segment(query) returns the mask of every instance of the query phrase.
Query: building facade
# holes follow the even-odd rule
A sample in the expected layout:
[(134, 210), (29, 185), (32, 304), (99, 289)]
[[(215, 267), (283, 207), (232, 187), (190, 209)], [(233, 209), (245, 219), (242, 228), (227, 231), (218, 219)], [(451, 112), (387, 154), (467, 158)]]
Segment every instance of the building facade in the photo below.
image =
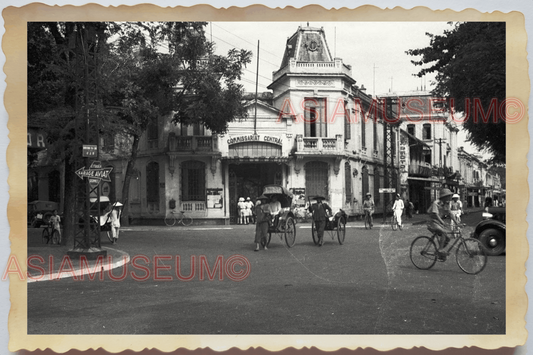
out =
[[(151, 125), (141, 139), (139, 153), (130, 182), (128, 205), (132, 223), (159, 224), (174, 207), (192, 216), (196, 223), (231, 223), (237, 220), (237, 203), (240, 197), (256, 199), (268, 184), (280, 184), (294, 192), (296, 204), (305, 204), (308, 197), (320, 195), (325, 197), (334, 210), (343, 208), (349, 216), (361, 216), (364, 195), (369, 192), (373, 195), (377, 214), (389, 209), (393, 191), (412, 201), (418, 210), (424, 212), (437, 191), (443, 184), (459, 191), (468, 180), (468, 164), (461, 154), (457, 155), (457, 127), (431, 101), (429, 95), (412, 95), (400, 98), (399, 110), (384, 104), (390, 96), (385, 95), (378, 100), (367, 94), (364, 86), (358, 86), (352, 75), (352, 68), (341, 59), (332, 57), (322, 28), (300, 27), (286, 42), (281, 67), (272, 74), (272, 83), (267, 87), (272, 91), (246, 97), (247, 116), (230, 123), (226, 133), (216, 135), (200, 125), (185, 126), (172, 124), (171, 116), (161, 117)], [(111, 181), (103, 184), (100, 192), (114, 200), (124, 201), (121, 191), (125, 179), (126, 163), (120, 152), (128, 149), (129, 140), (116, 137), (103, 137), (100, 158), (104, 166), (112, 167)], [(383, 123), (384, 114), (392, 118), (411, 114), (416, 125), (405, 119), (393, 125)], [(426, 110), (407, 110), (411, 107), (401, 105), (409, 99), (430, 107)], [(50, 174), (52, 169), (41, 165), (41, 174)], [(40, 199), (52, 199), (52, 195), (45, 196), (38, 193)], [(55, 169), (61, 181), (61, 169)], [(469, 194), (465, 187), (463, 194)]]

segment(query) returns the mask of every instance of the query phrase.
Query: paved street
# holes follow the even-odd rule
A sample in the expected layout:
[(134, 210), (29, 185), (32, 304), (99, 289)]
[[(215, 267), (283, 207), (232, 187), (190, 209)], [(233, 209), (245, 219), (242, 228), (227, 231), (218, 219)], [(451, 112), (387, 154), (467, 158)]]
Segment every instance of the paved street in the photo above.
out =
[[(377, 219), (373, 230), (365, 230), (361, 221), (347, 224), (346, 242), (341, 246), (326, 233), (324, 247), (314, 246), (309, 223), (297, 225), (296, 244), (290, 249), (274, 234), (268, 251), (253, 252), (254, 226), (131, 227), (123, 230), (118, 244), (114, 247), (105, 239), (104, 246), (126, 251), (135, 262), (113, 270), (113, 276), (118, 279), (125, 272), (124, 280), (113, 281), (107, 272), (103, 281), (79, 281), (66, 279), (28, 284), (28, 334), (35, 334), (354, 334), (505, 334), (505, 255), (490, 258), (484, 271), (477, 275), (467, 275), (458, 268), (454, 256), (426, 271), (415, 269), (409, 258), (410, 243), (417, 235), (428, 235), (425, 225), (413, 225), (407, 221), (402, 231), (392, 231), (391, 226), (380, 226), (382, 219)], [(240, 255), (249, 261), (249, 274), (243, 281), (232, 281), (225, 269), (220, 280), (218, 272), (211, 275), (219, 255), (226, 261), (233, 255)], [(158, 272), (159, 278), (170, 277), (170, 281), (156, 280), (153, 265), (155, 255), (168, 256), (158, 264), (169, 268)], [(479, 212), (465, 216), (465, 222), (472, 226), (481, 218)], [(182, 278), (191, 275), (190, 282), (177, 279), (176, 255), (180, 256), (180, 274)], [(206, 261), (209, 268), (201, 280), (199, 261)], [(28, 229), (29, 235), (39, 233), (38, 229)], [(191, 257), (195, 257), (197, 267), (191, 267)], [(235, 264), (235, 272), (247, 269)], [(135, 279), (148, 275), (144, 282)]]

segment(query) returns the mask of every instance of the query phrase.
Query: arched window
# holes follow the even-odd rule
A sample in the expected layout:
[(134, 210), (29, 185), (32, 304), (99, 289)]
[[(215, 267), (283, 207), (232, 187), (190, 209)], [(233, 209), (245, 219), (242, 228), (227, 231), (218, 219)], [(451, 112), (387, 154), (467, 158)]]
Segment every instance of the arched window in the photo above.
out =
[(205, 163), (198, 161), (187, 161), (182, 163), (181, 177), (182, 185), (182, 201), (205, 201), (206, 197), (205, 196)]
[(329, 167), (327, 163), (318, 161), (312, 161), (305, 164), (306, 188), (306, 192), (307, 196), (311, 196), (318, 195), (328, 198), (329, 194), (328, 181), (328, 175)]
[(146, 167), (146, 197), (148, 210), (152, 212), (159, 211), (159, 203), (160, 199), (159, 194), (159, 164), (156, 162), (150, 162)]

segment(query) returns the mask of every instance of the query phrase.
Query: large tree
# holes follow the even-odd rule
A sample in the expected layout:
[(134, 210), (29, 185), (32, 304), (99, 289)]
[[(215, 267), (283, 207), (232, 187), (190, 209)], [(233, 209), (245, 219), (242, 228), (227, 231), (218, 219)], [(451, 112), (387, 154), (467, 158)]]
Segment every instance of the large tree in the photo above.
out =
[[(407, 50), (407, 54), (414, 56), (421, 56), (420, 60), (413, 60), (412, 64), (423, 67), (416, 75), (420, 77), (430, 73), (436, 73), (436, 86), (432, 93), (437, 96), (453, 99), (453, 108), (449, 99), (450, 106), (456, 113), (470, 114), (463, 125), (468, 134), (468, 140), (475, 146), (481, 150), (485, 149), (493, 155), (495, 163), (505, 163), (506, 141), (505, 117), (499, 115), (499, 106), (506, 98), (506, 70), (506, 26), (504, 22), (465, 22), (452, 24), (452, 29), (444, 31), (443, 35), (426, 34), (430, 37), (430, 45), (424, 48)], [(496, 121), (493, 115), (496, 111)]]
[(115, 88), (111, 96), (120, 107), (118, 126), (118, 134), (129, 138), (131, 144), (125, 157), (127, 163), (122, 191), (122, 197), (125, 207), (123, 212), (124, 220), (127, 224), (130, 180), (134, 173), (141, 135), (145, 134), (150, 124), (156, 122), (158, 117), (171, 115), (173, 123), (192, 124), (199, 123), (215, 133), (225, 133), (230, 122), (247, 114), (242, 102), (243, 88), (238, 82), (246, 64), (250, 62), (251, 52), (231, 49), (226, 56), (214, 54), (214, 44), (206, 39), (204, 29), (207, 23), (199, 22), (160, 22), (158, 23), (123, 23), (117, 32), (118, 39), (114, 45), (118, 63), (115, 78)]
[[(226, 56), (214, 55), (214, 44), (206, 40), (203, 29), (207, 23), (193, 22), (170, 22), (148, 23), (28, 23), (28, 121), (38, 122), (47, 129), (49, 140), (49, 163), (58, 165), (65, 163), (65, 244), (71, 234), (76, 215), (75, 206), (76, 177), (74, 173), (81, 163), (80, 147), (84, 140), (83, 118), (86, 113), (97, 108), (100, 119), (99, 133), (118, 136), (123, 148), (123, 155), (118, 157), (128, 160), (122, 191), (122, 197), (127, 207), (130, 180), (134, 170), (141, 136), (146, 133), (148, 126), (162, 116), (171, 115), (173, 121), (187, 124), (200, 123), (216, 133), (226, 132), (228, 122), (245, 115), (241, 100), (243, 92), (242, 86), (237, 83), (245, 66), (250, 60), (251, 52), (230, 50)], [(95, 82), (90, 83), (94, 101), (85, 104), (84, 99), (87, 89), (85, 76), (89, 70), (95, 70)], [(94, 67), (88, 69), (85, 65), (87, 52), (97, 56)]]

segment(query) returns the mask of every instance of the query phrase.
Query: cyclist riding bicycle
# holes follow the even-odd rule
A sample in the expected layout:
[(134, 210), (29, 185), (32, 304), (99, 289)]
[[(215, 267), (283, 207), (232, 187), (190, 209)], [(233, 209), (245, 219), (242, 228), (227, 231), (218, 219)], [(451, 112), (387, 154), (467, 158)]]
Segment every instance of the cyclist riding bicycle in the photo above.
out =
[(370, 227), (374, 226), (373, 225), (373, 216), (375, 204), (372, 198), (372, 196), (369, 192), (365, 194), (365, 199), (363, 203), (363, 209), (365, 214), (365, 218), (367, 214), (368, 215), (370, 223)]
[(54, 210), (52, 215), (49, 220), (52, 230), (50, 235), (52, 236), (55, 229), (56, 230), (57, 230), (59, 234), (59, 243), (61, 240), (61, 219), (59, 215), (58, 214), (57, 210)]
[[(450, 240), (448, 234), (452, 232), (446, 225), (442, 219), (441, 214), (447, 213), (446, 208), (453, 194), (449, 189), (443, 188), (439, 194), (439, 199), (434, 200), (427, 211), (430, 218), (428, 225), (428, 230), (437, 234), (439, 243), (438, 250), (440, 260), (446, 260), (446, 254), (444, 249)], [(460, 224), (455, 218), (456, 218), (452, 213), (451, 217), (455, 223)]]

